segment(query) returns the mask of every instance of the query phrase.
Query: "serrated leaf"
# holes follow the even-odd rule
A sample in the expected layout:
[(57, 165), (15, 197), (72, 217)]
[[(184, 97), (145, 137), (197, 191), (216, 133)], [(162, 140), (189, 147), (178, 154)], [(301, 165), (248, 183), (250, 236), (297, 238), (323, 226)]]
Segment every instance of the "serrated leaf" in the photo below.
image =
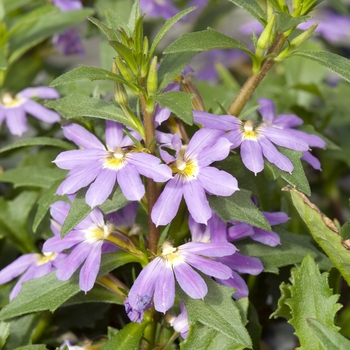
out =
[(305, 22), (310, 19), (310, 16), (300, 16), (294, 17), (288, 13), (279, 11), (275, 11), (276, 17), (276, 22), (277, 30), (280, 34), (292, 28), (297, 26), (301, 23)]
[(50, 188), (55, 181), (64, 179), (67, 172), (62, 170), (58, 168), (39, 168), (35, 166), (27, 166), (25, 167), (16, 168), (5, 171), (0, 176), (0, 182), (8, 182), (14, 184), (14, 188), (25, 186), (31, 186), (43, 188)]
[(350, 349), (350, 341), (346, 338), (337, 332), (332, 328), (317, 320), (313, 318), (308, 318), (307, 321), (308, 326), (311, 328), (312, 332), (317, 338), (322, 350), (327, 350), (334, 349), (345, 350)]
[(226, 222), (229, 220), (234, 220), (249, 223), (250, 225), (258, 227), (266, 230), (270, 230), (271, 228), (266, 219), (263, 215), (254, 204), (251, 199), (251, 192), (243, 189), (239, 190), (241, 191), (237, 191), (232, 195), (227, 197), (211, 196), (207, 196), (210, 206), (219, 216), (223, 220)]
[(322, 349), (318, 341), (316, 336), (309, 331), (307, 320), (309, 318), (314, 318), (335, 330), (339, 330), (334, 324), (334, 319), (336, 312), (340, 309), (341, 305), (337, 303), (339, 295), (334, 295), (328, 285), (328, 273), (320, 273), (316, 264), (311, 256), (307, 255), (303, 261), (301, 267), (293, 271), (291, 281), (292, 284), (290, 288), (291, 298), (285, 301), (290, 308), (292, 317), (288, 322), (295, 327), (295, 333), (298, 337), (301, 345), (298, 349), (303, 350), (316, 349), (314, 350)]
[(331, 220), (324, 216), (315, 205), (310, 202), (305, 195), (294, 189), (288, 187), (284, 189), (289, 191), (294, 206), (308, 227), (313, 237), (331, 260), (350, 286), (350, 256), (349, 251), (344, 248), (342, 244), (342, 237), (336, 232), (337, 230)]
[[(77, 271), (69, 281), (59, 281), (56, 277), (56, 272), (52, 272), (46, 276), (22, 283), (22, 289), (18, 296), (0, 311), (0, 319), (4, 320), (20, 316), (25, 314), (47, 310), (54, 311), (70, 298), (80, 292), (78, 281), (79, 277)], [(110, 253), (102, 255), (102, 259), (100, 268), (99, 277), (118, 267), (128, 263), (140, 261), (136, 257), (123, 251), (120, 251), (116, 253)]]
[(195, 52), (199, 52), (218, 49), (236, 49), (241, 50), (251, 55), (250, 51), (246, 46), (235, 39), (217, 31), (213, 29), (209, 28), (207, 30), (195, 32), (184, 34), (178, 39), (167, 47), (164, 51), (165, 54), (171, 54), (190, 51)]
[(270, 315), (270, 318), (275, 318), (282, 317), (288, 320), (292, 317), (290, 307), (286, 304), (286, 300), (290, 299), (291, 297), (290, 285), (284, 282), (283, 281), (279, 287), (281, 294), (281, 295), (278, 301), (278, 306), (276, 310)]
[[(243, 324), (240, 314), (240, 312), (232, 298), (234, 289), (220, 285), (209, 278), (203, 276), (208, 287), (208, 293), (203, 300), (191, 298), (178, 287), (177, 291), (181, 299), (184, 303), (187, 309), (189, 324), (200, 323), (205, 326), (206, 330), (200, 333), (210, 332), (214, 338), (219, 337), (219, 343), (223, 343), (230, 344), (230, 349), (251, 349), (251, 340), (247, 331)], [(192, 341), (192, 336), (188, 335), (188, 342)]]
[(106, 102), (100, 99), (96, 99), (88, 96), (77, 93), (72, 93), (62, 99), (51, 101), (46, 104), (49, 108), (52, 108), (59, 112), (64, 118), (68, 119), (72, 119), (85, 116), (85, 117), (89, 117), (102, 119), (116, 121), (125, 125), (132, 127), (134, 127), (133, 123), (126, 117), (122, 110), (115, 105), (116, 104)]
[(295, 51), (291, 57), (295, 55), (307, 58), (318, 63), (324, 67), (332, 71), (349, 82), (350, 82), (350, 60), (336, 54), (330, 52), (314, 50), (302, 50), (298, 51)]
[(2, 322), (0, 322), (0, 349), (3, 349), (3, 347), (6, 341), (10, 334), (10, 323)]
[(187, 124), (193, 125), (193, 114), (191, 102), (193, 95), (186, 93), (178, 91), (171, 91), (154, 97), (155, 101), (162, 107), (166, 108), (173, 112), (176, 116)]
[(266, 24), (266, 15), (264, 11), (258, 3), (254, 0), (228, 0), (248, 12), (261, 23), (265, 26)]
[(171, 18), (167, 20), (163, 26), (159, 31), (154, 39), (149, 52), (149, 57), (152, 57), (159, 43), (164, 36), (173, 26), (176, 23), (182, 18), (189, 13), (196, 9), (196, 7), (191, 7), (183, 10)]
[(101, 350), (114, 350), (116, 349), (121, 350), (125, 350), (136, 349), (142, 337), (144, 331), (148, 323), (144, 322), (140, 324), (132, 322), (128, 324), (116, 334), (102, 346)]
[(108, 40), (118, 40), (118, 37), (112, 28), (108, 27), (107, 25), (100, 21), (96, 18), (88, 16), (87, 19), (94, 24), (107, 36)]
[(284, 179), (289, 184), (296, 187), (299, 190), (308, 195), (311, 195), (311, 190), (302, 165), (300, 159), (302, 152), (299, 152), (285, 148), (277, 146), (278, 150), (283, 154), (289, 158), (292, 163), (294, 167), (292, 174), (290, 174), (280, 169), (273, 164), (272, 164), (265, 160), (265, 165), (271, 170), (274, 180), (280, 177)]
[(79, 81), (88, 81), (103, 80), (107, 80), (119, 82), (124, 84), (127, 83), (123, 78), (112, 72), (101, 68), (82, 65), (60, 76), (51, 82), (49, 86), (54, 87)]
[(330, 270), (333, 265), (328, 258), (315, 247), (313, 245), (310, 237), (303, 235), (299, 235), (286, 231), (281, 228), (274, 228), (274, 231), (279, 234), (281, 240), (281, 244), (275, 247), (272, 247), (248, 240), (235, 243), (241, 254), (259, 258), (263, 264), (265, 272), (278, 273), (280, 267), (301, 263), (306, 254), (311, 254), (323, 270)]
[(37, 203), (38, 203), (38, 207), (34, 218), (33, 225), (33, 230), (35, 233), (39, 225), (44, 218), (46, 214), (49, 209), (51, 204), (58, 200), (58, 196), (56, 195), (55, 194), (58, 187), (62, 181), (57, 181), (53, 183), (53, 185), (49, 188), (48, 188), (40, 198)]
[(158, 92), (161, 93), (165, 89), (168, 84), (172, 82), (175, 77), (182, 72), (187, 64), (196, 54), (196, 52), (183, 52), (185, 53), (172, 54), (168, 55), (162, 60), (158, 69), (158, 73), (159, 85)]
[(14, 142), (9, 145), (4, 147), (0, 149), (0, 154), (8, 151), (11, 150), (23, 147), (40, 146), (49, 146), (61, 148), (66, 150), (70, 150), (74, 149), (74, 146), (73, 146), (69, 143), (65, 141), (48, 137), (34, 137), (36, 138), (32, 138), (20, 140)]

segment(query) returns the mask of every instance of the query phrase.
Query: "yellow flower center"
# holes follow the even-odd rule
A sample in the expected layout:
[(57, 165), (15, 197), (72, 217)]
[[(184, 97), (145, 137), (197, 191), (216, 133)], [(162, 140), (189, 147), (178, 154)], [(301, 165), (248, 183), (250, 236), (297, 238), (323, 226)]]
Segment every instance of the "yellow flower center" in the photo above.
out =
[(178, 253), (177, 250), (178, 249), (174, 247), (168, 242), (164, 242), (162, 246), (162, 253), (161, 255), (164, 260), (166, 260), (166, 262), (172, 266), (182, 263), (184, 263), (184, 261)]
[(258, 130), (258, 128), (255, 128), (253, 122), (250, 120), (249, 120), (243, 123), (243, 139), (254, 140), (256, 141), (257, 140), (259, 135)]
[(52, 252), (44, 252), (43, 254), (37, 262), (37, 266), (43, 265), (44, 264), (55, 259), (57, 257), (58, 253)]
[(113, 169), (114, 170), (118, 170), (124, 167), (125, 163), (126, 153), (122, 150), (123, 149), (119, 147), (113, 152), (109, 152), (109, 154), (107, 158), (105, 160), (103, 166), (105, 168)]
[(179, 174), (186, 180), (192, 180), (196, 178), (198, 174), (199, 170), (199, 168), (196, 160), (186, 160), (181, 157), (175, 160), (171, 165), (170, 163), (170, 167), (172, 170), (173, 174)]
[(95, 242), (99, 240), (104, 240), (108, 237), (111, 232), (111, 228), (110, 225), (107, 224), (102, 227), (98, 226), (93, 226), (86, 230), (84, 230), (85, 234), (85, 240), (91, 242), (91, 243)]
[(2, 96), (1, 101), (1, 102), (4, 106), (6, 109), (6, 107), (11, 108), (19, 105), (23, 103), (24, 101), (23, 99), (19, 98), (13, 98), (10, 93), (6, 93)]

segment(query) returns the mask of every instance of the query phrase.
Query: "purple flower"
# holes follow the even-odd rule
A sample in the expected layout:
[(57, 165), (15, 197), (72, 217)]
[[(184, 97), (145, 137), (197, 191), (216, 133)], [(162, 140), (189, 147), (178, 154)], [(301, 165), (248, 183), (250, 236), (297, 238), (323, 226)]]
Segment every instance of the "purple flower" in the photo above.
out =
[[(133, 202), (120, 211), (109, 215), (110, 221), (105, 223), (104, 217), (100, 210), (95, 209), (70, 232), (64, 238), (60, 239), (60, 230), (68, 214), (70, 208), (70, 204), (60, 201), (55, 203), (51, 207), (51, 214), (54, 220), (51, 225), (52, 230), (55, 235), (44, 243), (43, 248), (44, 251), (50, 251), (61, 252), (67, 249), (71, 250), (70, 254), (67, 258), (57, 269), (57, 278), (60, 280), (68, 280), (78, 268), (82, 265), (79, 277), (79, 283), (80, 289), (86, 292), (92, 289), (97, 277), (99, 271), (101, 259), (101, 254), (118, 250), (119, 248), (108, 241), (110, 234), (116, 230), (126, 230), (134, 224), (130, 221), (135, 218), (137, 208)], [(123, 217), (125, 213), (128, 217)]]
[(169, 0), (140, 0), (140, 4), (141, 10), (149, 16), (152, 17), (156, 18), (161, 17), (167, 20), (168, 19), (174, 16), (179, 12), (178, 7), (174, 6), (173, 1)]
[[(60, 34), (55, 34), (52, 39), (52, 42), (58, 52), (64, 55), (68, 55), (75, 54), (84, 55), (85, 53), (81, 39), (75, 28), (70, 28)], [(66, 12), (80, 9), (83, 7), (80, 0), (53, 0), (54, 5), (60, 8), (62, 12)]]
[(231, 244), (226, 242), (202, 243), (204, 242), (190, 242), (175, 248), (169, 242), (165, 242), (162, 246), (162, 253), (149, 263), (140, 273), (130, 290), (125, 306), (129, 317), (136, 322), (141, 322), (143, 315), (143, 311), (151, 306), (151, 300), (153, 297), (154, 306), (157, 311), (165, 313), (174, 303), (175, 295), (175, 276), (178, 283), (184, 292), (194, 299), (203, 299), (207, 293), (208, 289), (206, 284), (202, 278), (192, 267), (207, 275), (224, 280), (231, 277), (231, 270), (227, 267), (220, 263), (212, 260), (213, 257), (220, 257), (233, 254), (237, 249)]
[(237, 181), (232, 175), (228, 173), (209, 166), (212, 162), (222, 160), (228, 156), (230, 147), (230, 143), (226, 138), (222, 137), (223, 133), (217, 130), (201, 129), (194, 134), (187, 147), (182, 147), (179, 135), (175, 134), (172, 141), (172, 145), (176, 152), (175, 158), (160, 147), (160, 152), (163, 159), (172, 169), (174, 176), (166, 185), (163, 191), (154, 206), (151, 215), (153, 222), (157, 225), (167, 225), (176, 215), (183, 195), (189, 211), (194, 219), (200, 223), (206, 223), (212, 214), (208, 201), (206, 197), (206, 193), (223, 196), (230, 196), (238, 189), (237, 185)]
[(168, 180), (172, 177), (171, 170), (167, 165), (161, 164), (159, 159), (152, 155), (138, 151), (134, 145), (134, 142), (127, 136), (123, 137), (123, 128), (121, 124), (107, 120), (106, 125), (106, 140), (107, 148), (99, 141), (97, 137), (89, 132), (81, 126), (76, 124), (71, 124), (63, 128), (64, 136), (84, 149), (63, 152), (54, 161), (59, 168), (71, 170), (67, 177), (58, 188), (57, 193), (61, 195), (74, 193), (80, 189), (91, 184), (86, 194), (86, 202), (92, 207), (102, 204), (112, 192), (114, 186), (117, 181), (124, 195), (128, 200), (135, 201), (139, 201), (145, 193), (145, 189), (140, 177), (142, 175), (151, 178), (157, 182), (163, 182)]
[(42, 106), (42, 105), (30, 99), (33, 97), (38, 97), (44, 99), (50, 99), (59, 98), (59, 94), (55, 89), (46, 87), (37, 87), (35, 88), (27, 88), (18, 93), (14, 97), (7, 93), (3, 95), (0, 101), (0, 125), (5, 119), (8, 129), (10, 130), (11, 134), (21, 136), (27, 129), (27, 122), (26, 113), (29, 113), (38, 119), (48, 123), (53, 123), (60, 120), (60, 116), (55, 112)]
[(174, 329), (177, 332), (181, 334), (182, 338), (186, 339), (188, 334), (189, 328), (188, 316), (186, 308), (182, 301), (180, 299), (180, 307), (181, 313), (174, 319), (170, 322), (170, 324)]
[[(244, 280), (236, 271), (253, 275), (257, 275), (263, 271), (263, 266), (260, 260), (257, 258), (245, 256), (235, 252), (234, 254), (221, 257), (214, 258), (215, 261), (220, 262), (228, 267), (232, 270), (232, 275), (230, 278), (223, 280), (219, 278), (214, 279), (219, 283), (236, 289), (236, 291), (233, 296), (236, 299), (248, 296), (248, 288)], [(222, 243), (227, 242), (227, 224), (224, 222), (213, 212), (212, 216), (209, 220), (207, 226), (195, 222), (191, 216), (189, 219), (189, 226), (192, 237), (192, 241), (199, 242), (220, 242)]]
[[(261, 98), (257, 100), (261, 106), (259, 109), (258, 109), (263, 118), (264, 124), (267, 126), (276, 128), (278, 130), (287, 130), (289, 134), (293, 135), (308, 144), (309, 147), (325, 148), (326, 142), (316, 135), (308, 134), (300, 130), (292, 129), (294, 127), (303, 124), (303, 120), (295, 115), (291, 114), (284, 114), (278, 115), (275, 119), (275, 107), (273, 102), (267, 99)], [(317, 170), (321, 170), (321, 165), (317, 158), (312, 155), (309, 151), (306, 151), (301, 159), (305, 160)]]
[(262, 123), (257, 124), (252, 120), (242, 121), (233, 116), (227, 115), (219, 116), (205, 112), (199, 111), (194, 111), (194, 121), (201, 124), (208, 128), (217, 130), (228, 131), (224, 136), (232, 143), (231, 148), (235, 148), (241, 145), (241, 155), (243, 163), (248, 169), (256, 174), (264, 169), (264, 157), (271, 163), (275, 165), (282, 170), (291, 173), (294, 167), (290, 160), (276, 149), (275, 144), (290, 149), (304, 152), (309, 150), (309, 144), (304, 140), (299, 138), (292, 129), (277, 128), (273, 125)]
[(21, 290), (23, 282), (38, 278), (47, 275), (58, 267), (66, 257), (66, 254), (61, 254), (49, 252), (45, 252), (42, 254), (36, 253), (23, 255), (0, 271), (0, 284), (4, 284), (17, 277), (22, 275), (17, 282), (12, 290), (10, 294), (10, 300), (16, 297)]

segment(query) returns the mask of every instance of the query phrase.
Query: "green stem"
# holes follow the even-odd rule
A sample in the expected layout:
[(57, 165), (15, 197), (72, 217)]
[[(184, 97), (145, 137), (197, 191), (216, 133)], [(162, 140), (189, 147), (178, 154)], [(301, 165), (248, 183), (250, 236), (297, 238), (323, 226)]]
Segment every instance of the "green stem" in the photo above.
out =
[[(273, 57), (268, 57), (263, 63), (259, 72), (250, 76), (245, 83), (227, 110), (228, 114), (238, 117), (253, 93), (262, 80), (266, 75), (273, 65), (274, 65), (275, 61)], [(284, 34), (279, 34), (276, 39), (274, 43), (267, 54), (269, 55), (273, 54), (277, 55), (282, 48), (287, 38)]]

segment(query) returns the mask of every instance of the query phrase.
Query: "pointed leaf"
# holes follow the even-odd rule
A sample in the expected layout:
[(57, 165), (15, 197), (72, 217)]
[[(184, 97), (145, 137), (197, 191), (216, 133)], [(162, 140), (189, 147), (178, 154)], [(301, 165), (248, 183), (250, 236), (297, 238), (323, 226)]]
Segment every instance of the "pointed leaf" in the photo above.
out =
[(266, 26), (266, 15), (264, 11), (258, 3), (254, 0), (228, 0), (230, 1), (236, 5), (240, 7), (251, 14), (254, 17), (261, 23)]
[(118, 40), (118, 36), (116, 34), (113, 30), (113, 29), (109, 27), (105, 24), (97, 19), (89, 16), (87, 19), (94, 24), (107, 36), (108, 40)]
[(193, 114), (191, 101), (193, 97), (193, 95), (186, 93), (178, 91), (173, 91), (171, 92), (167, 92), (163, 94), (154, 97), (155, 101), (162, 107), (166, 108), (173, 112), (176, 116), (187, 124), (193, 125)]
[(342, 244), (342, 239), (332, 221), (323, 215), (317, 207), (309, 201), (307, 197), (295, 189), (288, 186), (283, 189), (284, 190), (289, 191), (292, 199), (293, 204), (297, 211), (308, 227), (313, 237), (331, 260), (350, 286), (350, 255), (348, 250), (346, 250)]
[(2, 322), (0, 322), (0, 348), (3, 349), (5, 343), (10, 334), (10, 323)]
[(336, 54), (329, 52), (313, 50), (304, 50), (302, 51), (295, 51), (292, 56), (297, 55), (315, 61), (321, 65), (337, 74), (341, 77), (350, 82), (350, 60)]
[(271, 228), (266, 219), (254, 204), (251, 199), (251, 192), (243, 189), (239, 190), (241, 191), (236, 191), (233, 195), (226, 197), (211, 196), (207, 196), (209, 203), (211, 207), (220, 217), (223, 221), (234, 220), (249, 223), (249, 224), (266, 230), (270, 230)]
[(280, 34), (292, 28), (297, 26), (301, 23), (305, 22), (311, 18), (310, 16), (300, 16), (294, 17), (288, 13), (279, 11), (275, 11), (276, 17), (276, 22), (277, 30)]
[(137, 21), (140, 16), (140, 0), (135, 0), (131, 9), (130, 15), (128, 20), (128, 24), (127, 25), (131, 33), (134, 31), (135, 27)]
[(118, 54), (126, 63), (128, 67), (132, 70), (134, 74), (138, 71), (138, 67), (133, 54), (132, 50), (124, 45), (117, 41), (109, 41), (109, 43), (115, 50)]
[(79, 81), (87, 81), (104, 80), (108, 80), (118, 82), (125, 84), (128, 83), (124, 79), (110, 71), (100, 68), (82, 65), (60, 76), (51, 82), (49, 86), (53, 87), (65, 84), (67, 84)]

